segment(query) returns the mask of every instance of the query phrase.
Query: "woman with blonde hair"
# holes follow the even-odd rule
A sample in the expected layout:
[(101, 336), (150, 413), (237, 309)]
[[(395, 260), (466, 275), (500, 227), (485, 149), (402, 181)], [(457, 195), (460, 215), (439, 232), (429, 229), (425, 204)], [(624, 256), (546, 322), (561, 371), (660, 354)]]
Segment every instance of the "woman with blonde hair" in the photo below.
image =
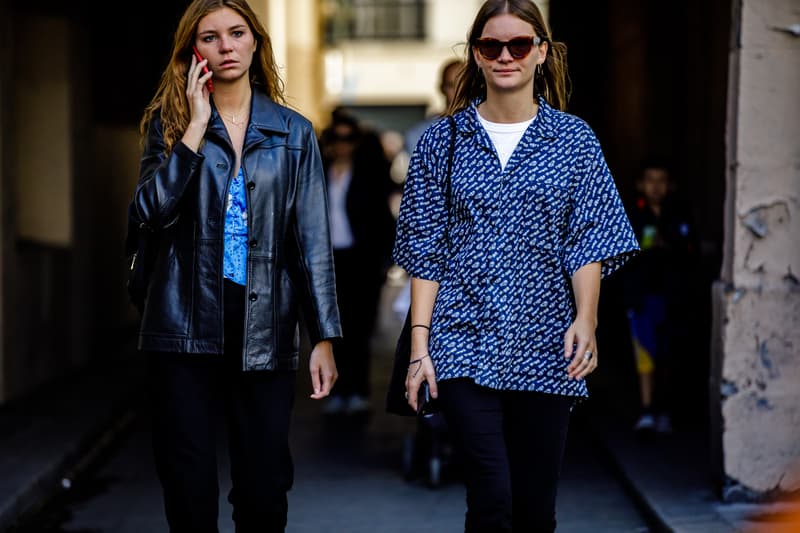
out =
[(538, 7), (529, 0), (488, 0), (482, 5), (469, 32), (466, 60), (448, 115), (425, 130), (410, 164), (399, 215), (394, 260), (411, 275), (411, 351), (406, 382), (409, 405), (416, 410), (419, 387), (426, 381), (447, 422), (449, 435), (462, 453), (467, 499), (465, 531), (498, 533), (510, 531), (543, 532), (556, 530), (556, 494), (570, 413), (575, 402), (589, 395), (585, 379), (599, 364), (595, 332), (601, 277), (613, 273), (639, 248), (595, 134), (585, 122), (567, 112), (568, 86), (565, 44), (554, 41)]
[(213, 418), (218, 403), (227, 426), (232, 486), (229, 496), (237, 532), (283, 532), (287, 521), (287, 492), (293, 483), (293, 467), (288, 441), (290, 415), (294, 400), (296, 371), (299, 365), (298, 310), (302, 308), (312, 348), (309, 365), (314, 399), (326, 398), (337, 377), (331, 342), (341, 336), (327, 212), (327, 192), (315, 132), (308, 120), (283, 105), (283, 93), (268, 35), (245, 0), (195, 0), (186, 8), (176, 31), (172, 53), (159, 87), (141, 122), (143, 148), (138, 183), (131, 205), (135, 226), (150, 237), (156, 252), (142, 313), (139, 347), (148, 354), (151, 366), (154, 459), (162, 486), (167, 521), (172, 532), (218, 532), (218, 482)]

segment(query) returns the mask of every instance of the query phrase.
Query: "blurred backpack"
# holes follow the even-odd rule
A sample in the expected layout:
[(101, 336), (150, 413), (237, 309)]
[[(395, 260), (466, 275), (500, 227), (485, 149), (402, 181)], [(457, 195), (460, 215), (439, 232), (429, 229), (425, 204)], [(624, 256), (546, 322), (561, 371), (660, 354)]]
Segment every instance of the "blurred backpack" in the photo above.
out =
[(125, 254), (129, 270), (128, 269), (127, 289), (130, 301), (137, 309), (140, 315), (143, 311), (151, 275), (155, 261), (158, 245), (158, 234), (150, 229), (143, 223), (138, 222), (138, 217), (136, 217), (135, 206), (131, 203), (128, 210), (128, 224), (125, 242)]

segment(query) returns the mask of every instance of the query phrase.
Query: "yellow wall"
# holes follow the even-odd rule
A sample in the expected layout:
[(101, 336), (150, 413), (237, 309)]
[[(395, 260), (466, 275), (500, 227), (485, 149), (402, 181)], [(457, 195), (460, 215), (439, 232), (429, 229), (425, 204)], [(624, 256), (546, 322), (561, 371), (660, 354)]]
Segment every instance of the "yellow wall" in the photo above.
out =
[(285, 85), (287, 104), (307, 117), (318, 126), (321, 114), (320, 103), (321, 77), (320, 73), (319, 6), (317, 0), (252, 0), (251, 6), (265, 25), (272, 41), (275, 58)]
[[(21, 27), (16, 33), (19, 41), (14, 44), (21, 53), (14, 57), (15, 87), (13, 106), (13, 129), (17, 151), (15, 176), (17, 189), (16, 210), (17, 237), (55, 246), (69, 246), (72, 240), (72, 168), (70, 111), (71, 107), (69, 60), (69, 46), (51, 46), (54, 42), (69, 43), (70, 24), (66, 19), (22, 18), (18, 21)], [(46, 57), (47, 61), (36, 60)]]

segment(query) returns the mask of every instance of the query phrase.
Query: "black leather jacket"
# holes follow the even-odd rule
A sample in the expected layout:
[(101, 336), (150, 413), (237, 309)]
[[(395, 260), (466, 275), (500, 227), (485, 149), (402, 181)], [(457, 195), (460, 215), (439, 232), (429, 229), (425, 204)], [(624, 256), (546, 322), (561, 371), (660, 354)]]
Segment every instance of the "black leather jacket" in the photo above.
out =
[[(242, 166), (247, 186), (248, 234), (247, 279), (242, 370), (296, 369), (298, 365), (298, 307), (302, 306), (304, 322), (313, 343), (341, 336), (328, 220), (326, 186), (315, 133), (309, 121), (297, 113), (275, 103), (254, 88), (251, 116), (244, 142)], [(223, 234), (229, 181), (234, 171), (235, 155), (221, 119), (214, 108), (199, 154), (179, 141), (165, 157), (161, 123), (157, 118), (150, 125), (140, 165), (139, 180), (133, 201), (138, 220), (158, 235), (158, 250), (141, 322), (139, 349), (157, 351), (218, 354), (223, 352)]]

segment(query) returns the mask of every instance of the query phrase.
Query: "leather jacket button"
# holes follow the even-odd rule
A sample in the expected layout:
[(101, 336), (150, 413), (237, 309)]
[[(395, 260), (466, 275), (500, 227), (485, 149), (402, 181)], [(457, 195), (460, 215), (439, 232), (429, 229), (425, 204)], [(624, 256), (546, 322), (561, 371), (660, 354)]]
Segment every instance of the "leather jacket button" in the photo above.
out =
[(249, 245), (251, 248), (255, 248), (258, 246), (258, 242), (256, 239), (252, 239), (251, 241), (250, 239)]
[(248, 181), (247, 187), (250, 191), (251, 190), (255, 189), (256, 183), (252, 181), (250, 181), (249, 183)]
[(249, 300), (253, 302), (257, 300), (258, 299), (258, 295), (254, 292), (251, 292), (249, 295)]

